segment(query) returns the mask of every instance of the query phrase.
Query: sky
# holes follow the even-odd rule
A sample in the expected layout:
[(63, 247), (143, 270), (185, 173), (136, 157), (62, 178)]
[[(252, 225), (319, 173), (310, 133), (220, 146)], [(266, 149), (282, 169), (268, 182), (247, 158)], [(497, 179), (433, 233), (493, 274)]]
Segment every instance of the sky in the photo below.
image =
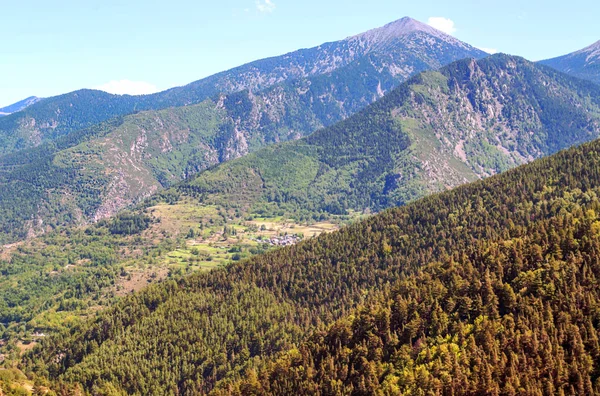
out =
[(406, 16), (428, 23), (476, 47), (522, 56), (531, 60), (540, 60), (570, 53), (600, 40), (600, 2), (596, 0), (547, 1), (529, 0), (476, 0), (430, 1), (379, 0), (359, 1), (336, 0), (78, 0), (0, 0), (0, 108), (32, 95), (46, 97), (85, 88), (101, 89), (113, 93), (144, 94), (185, 84), (251, 61), (337, 40), (377, 27)]

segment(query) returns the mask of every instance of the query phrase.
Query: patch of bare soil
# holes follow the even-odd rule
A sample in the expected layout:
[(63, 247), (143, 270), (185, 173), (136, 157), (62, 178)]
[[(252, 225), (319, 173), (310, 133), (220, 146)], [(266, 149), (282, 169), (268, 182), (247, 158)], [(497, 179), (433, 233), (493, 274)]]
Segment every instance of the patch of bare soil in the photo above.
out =
[(122, 277), (116, 282), (115, 289), (115, 296), (124, 296), (133, 292), (137, 292), (150, 284), (164, 280), (168, 274), (168, 268), (149, 268), (148, 270), (144, 271), (130, 273), (128, 276)]
[(14, 243), (1, 246), (0, 247), (0, 259), (5, 260), (9, 260), (11, 256), (16, 250), (19, 246), (23, 245), (25, 243), (22, 241), (20, 242)]

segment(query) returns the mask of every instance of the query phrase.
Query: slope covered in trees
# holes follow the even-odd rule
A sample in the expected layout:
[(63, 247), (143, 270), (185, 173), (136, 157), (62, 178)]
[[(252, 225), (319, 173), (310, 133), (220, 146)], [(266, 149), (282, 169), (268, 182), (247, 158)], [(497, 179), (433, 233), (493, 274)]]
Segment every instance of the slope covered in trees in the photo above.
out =
[[(198, 394), (210, 391), (247, 394), (311, 392), (369, 394), (375, 389), (396, 393), (401, 390), (455, 390), (457, 394), (501, 390), (508, 393), (537, 392), (598, 392), (598, 286), (600, 235), (600, 142), (596, 141), (499, 175), (387, 211), (337, 232), (216, 270), (157, 285), (130, 297), (70, 332), (44, 340), (39, 348), (22, 362), (25, 368), (58, 381), (58, 388), (82, 387), (92, 394)], [(332, 325), (362, 303), (365, 309)], [(315, 329), (318, 333), (293, 349)], [(280, 352), (285, 353), (272, 363), (267, 360)], [(243, 372), (245, 380), (235, 382)]]
[(337, 322), (326, 331), (318, 332), (305, 343), (266, 366), (257, 374), (249, 370), (245, 379), (239, 383), (222, 387), (216, 394), (228, 395), (351, 394), (357, 395), (380, 394), (488, 394), (591, 395), (600, 393), (598, 369), (600, 353), (599, 334), (600, 297), (598, 286), (600, 271), (597, 201), (588, 206), (577, 198), (561, 198), (547, 204), (556, 206), (551, 216), (524, 227), (505, 228), (505, 238), (473, 242), (472, 246), (454, 250), (451, 255), (436, 258), (414, 274), (401, 280), (379, 301), (367, 304), (355, 314)]
[[(434, 69), (458, 59), (469, 57), (481, 58), (487, 54), (450, 36), (409, 18), (403, 18), (384, 27), (342, 40), (324, 44), (318, 47), (300, 50), (276, 57), (256, 61), (183, 86), (154, 94), (141, 96), (115, 95), (93, 90), (82, 90), (46, 99), (23, 110), (0, 119), (0, 154), (38, 145), (77, 130), (89, 127), (112, 118), (140, 111), (197, 104), (219, 95), (247, 90), (257, 92), (282, 82), (308, 78), (329, 73), (355, 62), (368, 62), (370, 55), (383, 56), (386, 60), (371, 78), (376, 80), (380, 72), (384, 75), (391, 74), (396, 82), (406, 80), (410, 75), (425, 70)], [(383, 80), (381, 90), (385, 89)]]
[(256, 213), (277, 213), (283, 210), (303, 219), (320, 212), (344, 213), (348, 210), (376, 210), (405, 203), (433, 192), (444, 190), (472, 180), (494, 174), (570, 146), (596, 138), (600, 133), (600, 88), (592, 83), (576, 79), (516, 57), (497, 55), (480, 60), (461, 60), (434, 72), (424, 72), (403, 84), (372, 105), (346, 120), (297, 141), (271, 146), (238, 160), (231, 161), (201, 174), (196, 178), (177, 187), (180, 192), (196, 197), (202, 202), (241, 207)]

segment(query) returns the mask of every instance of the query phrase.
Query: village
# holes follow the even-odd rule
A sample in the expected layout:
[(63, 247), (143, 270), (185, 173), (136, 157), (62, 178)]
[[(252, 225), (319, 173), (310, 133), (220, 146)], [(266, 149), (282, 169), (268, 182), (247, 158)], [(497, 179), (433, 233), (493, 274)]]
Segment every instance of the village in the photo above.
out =
[(289, 246), (294, 245), (299, 242), (303, 239), (301, 236), (297, 235), (289, 235), (285, 235), (276, 237), (271, 237), (270, 239), (264, 240), (262, 241), (267, 243), (271, 246)]
[(300, 234), (284, 234), (286, 235), (273, 236), (269, 237), (265, 236), (260, 236), (257, 238), (250, 238), (250, 240), (260, 243), (269, 245), (270, 246), (289, 246), (294, 245), (298, 243), (303, 240), (303, 236)]

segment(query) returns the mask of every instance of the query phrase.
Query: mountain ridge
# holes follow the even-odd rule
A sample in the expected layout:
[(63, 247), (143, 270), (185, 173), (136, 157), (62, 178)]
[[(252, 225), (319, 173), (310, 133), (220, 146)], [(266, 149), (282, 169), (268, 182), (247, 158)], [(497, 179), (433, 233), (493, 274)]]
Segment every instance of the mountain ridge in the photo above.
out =
[[(422, 196), (495, 174), (567, 147), (594, 139), (600, 132), (600, 86), (565, 75), (543, 65), (536, 65), (521, 58), (499, 54), (480, 60), (460, 60), (435, 72), (424, 72), (412, 78), (370, 106), (348, 119), (300, 140), (265, 148), (243, 158), (222, 164), (205, 172), (177, 187), (183, 194), (190, 194), (208, 204), (237, 205), (251, 211), (279, 211), (283, 208), (301, 218), (312, 211), (339, 214), (349, 210), (376, 210), (404, 204)], [(246, 195), (235, 189), (239, 180), (245, 180)]]
[[(393, 72), (403, 79), (425, 68), (436, 68), (451, 61), (469, 56), (482, 57), (488, 54), (466, 44), (457, 45), (458, 41), (439, 33), (431, 42), (431, 36), (421, 32), (410, 46), (397, 40), (383, 48), (367, 48), (362, 41), (347, 39), (323, 44), (312, 48), (299, 50), (275, 57), (254, 61), (185, 85), (154, 94), (141, 96), (111, 95), (100, 91), (82, 90), (52, 98), (48, 98), (42, 103), (0, 120), (0, 154), (37, 145), (44, 141), (51, 140), (78, 129), (82, 129), (114, 117), (144, 110), (160, 109), (195, 104), (222, 94), (228, 94), (247, 89), (251, 91), (262, 90), (282, 82), (324, 74), (347, 65), (372, 52), (395, 52), (398, 66)], [(433, 53), (426, 54), (418, 49), (430, 47)], [(402, 67), (403, 63), (411, 63)]]
[(0, 117), (9, 115), (13, 113), (18, 112), (38, 102), (43, 99), (35, 96), (31, 96), (27, 98), (7, 106), (0, 109)]
[(540, 61), (540, 63), (544, 64), (571, 75), (592, 81), (596, 83), (600, 83), (600, 40), (584, 48), (568, 54), (554, 58)]
[(586, 60), (590, 61), (589, 60), (590, 57), (596, 58), (600, 57), (600, 40), (597, 41), (589, 46), (582, 49), (578, 51), (574, 52), (574, 54), (581, 54), (583, 53), (588, 55), (588, 57)]

